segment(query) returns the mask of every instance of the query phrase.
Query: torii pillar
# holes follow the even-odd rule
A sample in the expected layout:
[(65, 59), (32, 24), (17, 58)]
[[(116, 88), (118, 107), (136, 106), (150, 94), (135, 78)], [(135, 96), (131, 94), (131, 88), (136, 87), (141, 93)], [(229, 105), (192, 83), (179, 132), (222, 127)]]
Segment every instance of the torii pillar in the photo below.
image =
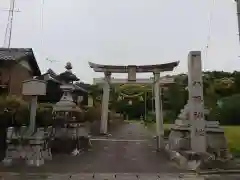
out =
[(107, 134), (108, 124), (108, 110), (109, 104), (110, 88), (110, 84), (111, 72), (105, 72), (104, 75), (105, 75), (104, 80), (103, 89), (102, 106), (101, 122), (100, 133), (103, 134)]
[(156, 70), (153, 72), (154, 76), (154, 95), (155, 107), (156, 125), (156, 130), (157, 146), (157, 150), (159, 150), (164, 146), (163, 143), (164, 130), (163, 125), (163, 119), (161, 98), (160, 85), (160, 72), (157, 70)]

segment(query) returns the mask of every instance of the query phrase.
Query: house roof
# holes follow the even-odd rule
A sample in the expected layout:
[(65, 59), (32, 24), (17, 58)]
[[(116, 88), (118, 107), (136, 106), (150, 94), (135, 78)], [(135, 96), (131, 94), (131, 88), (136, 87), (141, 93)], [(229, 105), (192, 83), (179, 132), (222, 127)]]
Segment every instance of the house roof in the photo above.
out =
[(50, 75), (50, 76), (55, 78), (57, 75), (50, 67), (46, 72), (47, 73), (42, 74), (42, 76), (47, 75), (47, 74)]
[[(48, 69), (46, 73), (43, 74), (39, 77), (37, 78), (41, 78), (42, 80), (42, 78), (47, 81), (52, 81), (57, 83), (62, 84), (60, 80), (58, 80), (58, 74), (55, 73), (52, 69)], [(75, 89), (75, 90), (84, 92), (88, 92), (84, 86), (85, 84), (81, 82), (77, 82), (73, 84), (73, 85)]]
[(0, 61), (20, 61), (24, 59), (22, 58), (26, 58), (33, 71), (33, 75), (36, 76), (40, 76), (41, 74), (41, 73), (40, 69), (36, 60), (32, 49), (30, 48), (0, 48)]
[(84, 88), (80, 86), (80, 85), (75, 83), (74, 85), (73, 83), (75, 90), (79, 90), (83, 92), (89, 92)]

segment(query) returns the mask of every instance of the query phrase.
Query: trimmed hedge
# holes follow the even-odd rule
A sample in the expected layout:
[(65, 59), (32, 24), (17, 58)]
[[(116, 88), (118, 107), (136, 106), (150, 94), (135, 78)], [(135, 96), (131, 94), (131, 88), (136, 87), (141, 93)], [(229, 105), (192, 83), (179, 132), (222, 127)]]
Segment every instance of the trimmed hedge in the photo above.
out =
[(85, 120), (91, 122), (95, 121), (99, 121), (101, 118), (101, 106), (94, 106), (96, 107), (92, 106), (94, 107), (87, 107), (89, 108), (85, 111), (84, 116)]
[[(5, 97), (0, 97), (0, 119), (5, 121), (9, 121), (11, 122), (6, 122), (4, 123), (13, 126), (17, 126), (28, 125), (29, 123), (30, 112), (29, 109), (29, 105), (27, 102), (20, 98), (15, 96), (9, 96)], [(52, 105), (50, 104), (39, 104), (37, 109), (36, 116), (36, 122), (37, 126), (46, 126), (51, 125), (52, 115)], [(8, 109), (7, 115), (4, 111), (5, 109)]]
[[(7, 121), (12, 121), (7, 123), (15, 126), (28, 125), (29, 123), (30, 112), (29, 109), (29, 103), (18, 97), (14, 96), (9, 96), (7, 97), (0, 97), (0, 119), (7, 119)], [(53, 120), (52, 122), (53, 117), (52, 112), (54, 104), (48, 103), (40, 103), (37, 108), (36, 117), (36, 125), (39, 126), (47, 126), (52, 125)], [(99, 121), (101, 120), (101, 105), (95, 105), (97, 106), (89, 107), (84, 107), (85, 112), (84, 110), (82, 113), (75, 113), (74, 116), (81, 122), (86, 121), (90, 122)], [(115, 117), (115, 113), (113, 112), (109, 112), (109, 118), (113, 118)], [(5, 115), (3, 110), (7, 108), (9, 110), (7, 114), (8, 114), (8, 118), (6, 118), (6, 113)]]

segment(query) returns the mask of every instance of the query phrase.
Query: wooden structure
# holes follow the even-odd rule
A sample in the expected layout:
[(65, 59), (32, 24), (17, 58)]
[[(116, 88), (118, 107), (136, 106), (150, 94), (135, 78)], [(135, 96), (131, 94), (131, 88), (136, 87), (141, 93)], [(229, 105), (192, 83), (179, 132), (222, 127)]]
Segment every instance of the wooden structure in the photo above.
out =
[(36, 60), (32, 49), (18, 48), (0, 48), (0, 95), (13, 95), (22, 96), (22, 82), (25, 80), (31, 79), (35, 76), (40, 76), (41, 74), (38, 64)]

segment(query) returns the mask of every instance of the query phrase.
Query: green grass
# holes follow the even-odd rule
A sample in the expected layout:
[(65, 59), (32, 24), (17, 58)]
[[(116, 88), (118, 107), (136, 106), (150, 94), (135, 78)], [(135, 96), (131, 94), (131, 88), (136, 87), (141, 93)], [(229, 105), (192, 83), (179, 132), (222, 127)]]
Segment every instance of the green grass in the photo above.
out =
[(223, 127), (224, 129), (225, 135), (227, 140), (229, 149), (234, 156), (239, 157), (240, 157), (240, 126), (225, 126)]
[[(240, 126), (223, 126), (229, 149), (234, 156), (236, 157), (240, 157)], [(155, 127), (155, 123), (145, 123), (145, 124), (150, 130), (154, 132), (156, 130)], [(171, 125), (169, 124), (164, 124), (164, 130), (169, 130)], [(129, 123), (134, 122), (136, 122), (136, 120), (128, 120)], [(144, 122), (142, 121), (137, 121), (140, 122)]]

